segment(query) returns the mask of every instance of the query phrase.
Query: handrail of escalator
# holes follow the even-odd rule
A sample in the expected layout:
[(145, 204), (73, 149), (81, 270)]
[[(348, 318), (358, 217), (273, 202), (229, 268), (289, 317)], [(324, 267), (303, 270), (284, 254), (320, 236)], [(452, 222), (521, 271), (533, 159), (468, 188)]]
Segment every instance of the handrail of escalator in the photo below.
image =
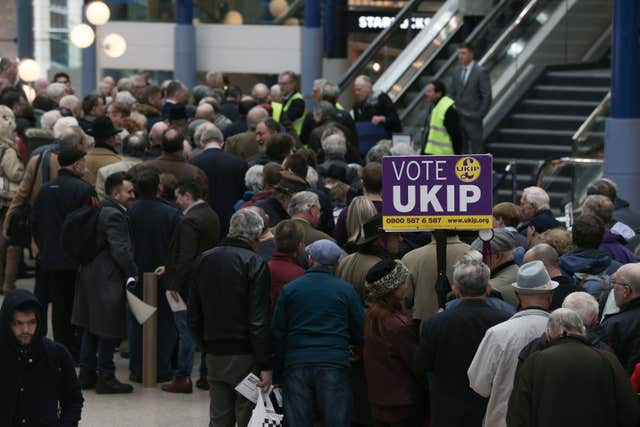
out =
[(513, 22), (502, 34), (498, 39), (491, 47), (479, 62), (482, 67), (497, 53), (499, 49), (505, 42), (516, 30), (520, 25), (525, 18), (532, 12), (540, 1), (541, 0), (531, 0), (523, 9)]
[(587, 134), (591, 129), (595, 123), (598, 117), (602, 116), (605, 110), (609, 107), (611, 100), (611, 92), (609, 91), (587, 118), (573, 136), (572, 140), (576, 143), (584, 142), (587, 138)]
[(394, 32), (399, 28), (402, 23), (414, 9), (424, 0), (411, 0), (398, 12), (390, 26), (389, 26), (379, 33), (373, 41), (350, 67), (338, 83), (341, 92), (344, 91), (355, 77), (362, 64), (368, 62), (374, 55), (380, 46), (387, 42)]
[[(472, 44), (480, 34), (486, 30), (488, 26), (494, 22), (499, 13), (509, 4), (510, 0), (501, 0), (501, 2), (493, 8), (490, 12), (465, 39), (465, 43)], [(450, 56), (442, 67), (434, 75), (432, 79), (437, 80), (441, 79), (451, 68), (455, 62), (457, 57), (457, 53)], [(403, 120), (412, 112), (423, 97), (422, 93), (418, 92), (414, 97), (411, 102), (400, 114), (400, 119)], [(412, 85), (417, 78), (419, 78), (421, 73), (420, 72), (415, 74), (411, 81), (405, 87), (400, 96)], [(422, 69), (425, 69), (434, 60), (436, 55), (430, 58)]]

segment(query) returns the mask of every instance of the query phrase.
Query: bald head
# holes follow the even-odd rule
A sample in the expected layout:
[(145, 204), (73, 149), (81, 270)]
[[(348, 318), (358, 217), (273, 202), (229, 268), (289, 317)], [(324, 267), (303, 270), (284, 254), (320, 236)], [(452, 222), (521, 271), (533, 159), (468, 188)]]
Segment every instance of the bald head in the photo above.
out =
[(363, 75), (359, 75), (354, 81), (354, 95), (358, 101), (363, 101), (368, 98), (372, 91), (372, 83), (370, 77)]
[(151, 146), (160, 145), (162, 144), (162, 134), (168, 129), (168, 125), (165, 122), (161, 121), (154, 124), (151, 128), (149, 138), (151, 142)]
[(214, 109), (210, 104), (206, 103), (203, 103), (199, 105), (198, 106), (195, 113), (195, 118), (198, 119), (203, 119), (211, 121), (215, 120), (214, 119)]
[(617, 306), (621, 308), (628, 303), (633, 300), (640, 298), (640, 263), (632, 263), (624, 265), (617, 270), (612, 277), (612, 282), (614, 286), (614, 297)]
[(541, 243), (534, 246), (525, 253), (523, 260), (523, 264), (533, 261), (542, 261), (550, 277), (556, 277), (562, 274), (559, 269), (558, 261), (559, 257), (557, 251), (551, 246), (545, 243)]

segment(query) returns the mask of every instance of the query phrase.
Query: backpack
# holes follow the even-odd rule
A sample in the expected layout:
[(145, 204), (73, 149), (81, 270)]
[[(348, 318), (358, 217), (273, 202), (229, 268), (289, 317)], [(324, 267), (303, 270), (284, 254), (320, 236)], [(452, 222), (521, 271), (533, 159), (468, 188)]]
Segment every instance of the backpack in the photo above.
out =
[(76, 210), (67, 215), (62, 226), (61, 239), (62, 247), (66, 255), (81, 265), (86, 265), (96, 258), (101, 249), (98, 245), (98, 222), (101, 209), (96, 204), (92, 203)]
[(574, 278), (576, 285), (591, 295), (599, 302), (603, 293), (611, 287), (611, 279), (609, 275), (603, 272), (602, 274), (598, 275), (577, 272), (579, 273), (574, 273)]

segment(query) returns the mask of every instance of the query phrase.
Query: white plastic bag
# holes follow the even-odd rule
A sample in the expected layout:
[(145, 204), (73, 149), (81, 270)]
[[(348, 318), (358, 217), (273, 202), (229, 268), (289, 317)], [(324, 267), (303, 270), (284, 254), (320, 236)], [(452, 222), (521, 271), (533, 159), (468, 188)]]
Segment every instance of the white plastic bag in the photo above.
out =
[(270, 400), (268, 394), (264, 394), (260, 392), (256, 406), (252, 412), (252, 416), (248, 424), (248, 427), (283, 427), (283, 420), (284, 416), (276, 413)]

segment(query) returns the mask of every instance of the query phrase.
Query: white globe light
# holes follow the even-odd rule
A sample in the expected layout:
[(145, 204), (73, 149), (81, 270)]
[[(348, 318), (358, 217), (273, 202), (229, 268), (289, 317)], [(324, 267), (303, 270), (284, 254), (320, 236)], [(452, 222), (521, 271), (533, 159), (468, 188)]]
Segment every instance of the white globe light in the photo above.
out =
[(85, 13), (88, 21), (94, 25), (99, 26), (103, 25), (107, 23), (110, 17), (110, 9), (104, 2), (100, 1), (93, 1), (87, 5)]
[(90, 46), (93, 42), (95, 38), (95, 34), (93, 30), (89, 25), (85, 24), (79, 24), (74, 26), (69, 34), (69, 37), (73, 45), (79, 48), (85, 48)]
[(127, 47), (126, 40), (119, 34), (115, 33), (111, 33), (104, 38), (102, 42), (102, 46), (105, 54), (111, 57), (116, 58), (122, 56), (126, 51)]
[(235, 10), (230, 10), (225, 16), (224, 20), (224, 24), (231, 25), (242, 25), (243, 23), (243, 17), (241, 13)]
[(18, 65), (18, 75), (20, 79), (26, 82), (32, 82), (38, 79), (40, 76), (41, 69), (39, 64), (33, 59), (28, 58), (22, 60)]

